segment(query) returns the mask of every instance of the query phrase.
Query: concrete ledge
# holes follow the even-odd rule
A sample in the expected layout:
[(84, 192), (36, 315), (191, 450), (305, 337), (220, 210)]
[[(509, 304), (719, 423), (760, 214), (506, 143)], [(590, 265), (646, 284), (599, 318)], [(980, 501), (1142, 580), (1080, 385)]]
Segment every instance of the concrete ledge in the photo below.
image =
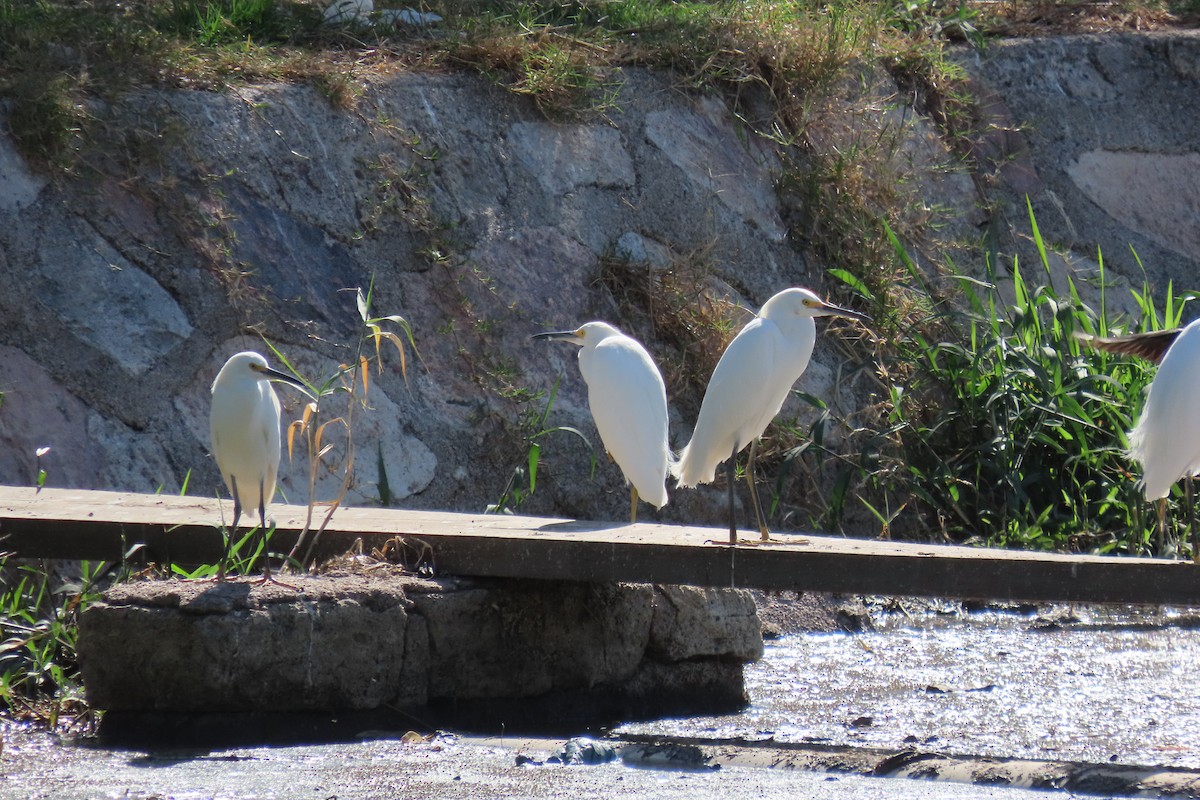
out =
[(270, 584), (155, 581), (116, 586), (81, 615), (78, 655), (91, 706), (117, 712), (286, 712), (391, 709), (451, 711), (469, 717), (473, 707), (485, 715), (511, 715), (514, 702), (529, 713), (641, 716), (726, 712), (746, 703), (741, 665), (762, 657), (762, 635), (753, 599), (747, 591), (639, 584), (592, 584), (515, 580), (428, 580), (405, 575), (388, 564), (367, 572), (287, 577), (296, 589)]

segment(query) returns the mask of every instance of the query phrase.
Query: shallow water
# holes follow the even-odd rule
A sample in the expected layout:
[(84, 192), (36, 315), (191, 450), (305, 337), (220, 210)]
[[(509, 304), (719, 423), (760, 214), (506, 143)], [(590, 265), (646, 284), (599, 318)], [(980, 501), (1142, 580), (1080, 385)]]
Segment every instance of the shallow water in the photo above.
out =
[[(1180, 612), (1094, 611), (1083, 612), (1078, 623), (1054, 625), (1035, 617), (1001, 612), (876, 614), (871, 633), (791, 635), (768, 643), (764, 659), (746, 670), (752, 704), (740, 714), (624, 725), (616, 733), (758, 739), (889, 748), (910, 745), (940, 753), (1200, 768), (1200, 696), (1195, 690), (1200, 641), (1200, 619)], [(9, 728), (3, 730), (4, 750), (0, 757), (0, 798), (386, 797), (429, 798), (524, 797), (760, 798), (825, 797), (835, 791), (840, 800), (911, 797), (926, 800), (1032, 800), (1047, 794), (1016, 789), (728, 765), (715, 772), (654, 771), (613, 764), (597, 766), (519, 765), (517, 753), (544, 759), (561, 741), (510, 740), (499, 743), (450, 735), (429, 743), (405, 744), (394, 738), (335, 744), (156, 754), (75, 746), (47, 735)]]
[(1150, 612), (1135, 610), (1077, 612), (1080, 622), (1055, 624), (1043, 618), (1010, 613), (878, 615), (873, 633), (796, 635), (769, 642), (764, 659), (746, 670), (752, 705), (739, 715), (624, 725), (618, 732), (754, 738), (898, 748), (907, 743), (940, 753), (1200, 768), (1200, 634), (1195, 617), (1177, 612)]

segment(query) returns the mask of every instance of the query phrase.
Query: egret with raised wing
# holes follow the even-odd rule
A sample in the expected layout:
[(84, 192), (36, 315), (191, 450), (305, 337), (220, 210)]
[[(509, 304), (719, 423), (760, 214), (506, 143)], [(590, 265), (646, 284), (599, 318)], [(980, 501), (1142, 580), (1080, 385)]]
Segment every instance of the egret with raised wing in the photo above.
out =
[(1142, 483), (1145, 499), (1157, 502), (1159, 539), (1160, 549), (1165, 545), (1165, 521), (1166, 499), (1173, 485), (1181, 479), (1185, 480), (1186, 503), (1189, 511), (1189, 527), (1192, 531), (1193, 560), (1200, 563), (1200, 532), (1192, 522), (1192, 477), (1200, 473), (1200, 319), (1185, 327), (1118, 337), (1080, 336), (1093, 347), (1119, 353), (1135, 355), (1159, 364), (1139, 419), (1129, 436), (1129, 456), (1141, 465), (1143, 472)]

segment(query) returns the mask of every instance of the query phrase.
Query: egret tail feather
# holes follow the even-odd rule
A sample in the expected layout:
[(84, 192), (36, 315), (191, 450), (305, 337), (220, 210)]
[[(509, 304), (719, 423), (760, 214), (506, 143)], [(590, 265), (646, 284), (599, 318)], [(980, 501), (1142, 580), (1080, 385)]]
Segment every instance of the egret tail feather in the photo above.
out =
[(668, 464), (668, 474), (681, 486), (689, 486), (693, 484), (683, 484), (683, 466), (686, 459), (689, 447), (685, 446), (678, 454), (673, 454), (673, 458), (669, 459)]

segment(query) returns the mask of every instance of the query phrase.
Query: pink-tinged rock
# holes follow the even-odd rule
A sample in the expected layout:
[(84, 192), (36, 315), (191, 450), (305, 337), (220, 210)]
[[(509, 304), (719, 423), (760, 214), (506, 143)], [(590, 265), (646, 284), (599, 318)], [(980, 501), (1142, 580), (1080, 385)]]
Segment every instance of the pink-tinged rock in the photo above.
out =
[(1066, 170), (1078, 188), (1114, 219), (1160, 244), (1190, 258), (1200, 258), (1200, 167), (1200, 153), (1177, 154), (1098, 150), (1082, 153)]

